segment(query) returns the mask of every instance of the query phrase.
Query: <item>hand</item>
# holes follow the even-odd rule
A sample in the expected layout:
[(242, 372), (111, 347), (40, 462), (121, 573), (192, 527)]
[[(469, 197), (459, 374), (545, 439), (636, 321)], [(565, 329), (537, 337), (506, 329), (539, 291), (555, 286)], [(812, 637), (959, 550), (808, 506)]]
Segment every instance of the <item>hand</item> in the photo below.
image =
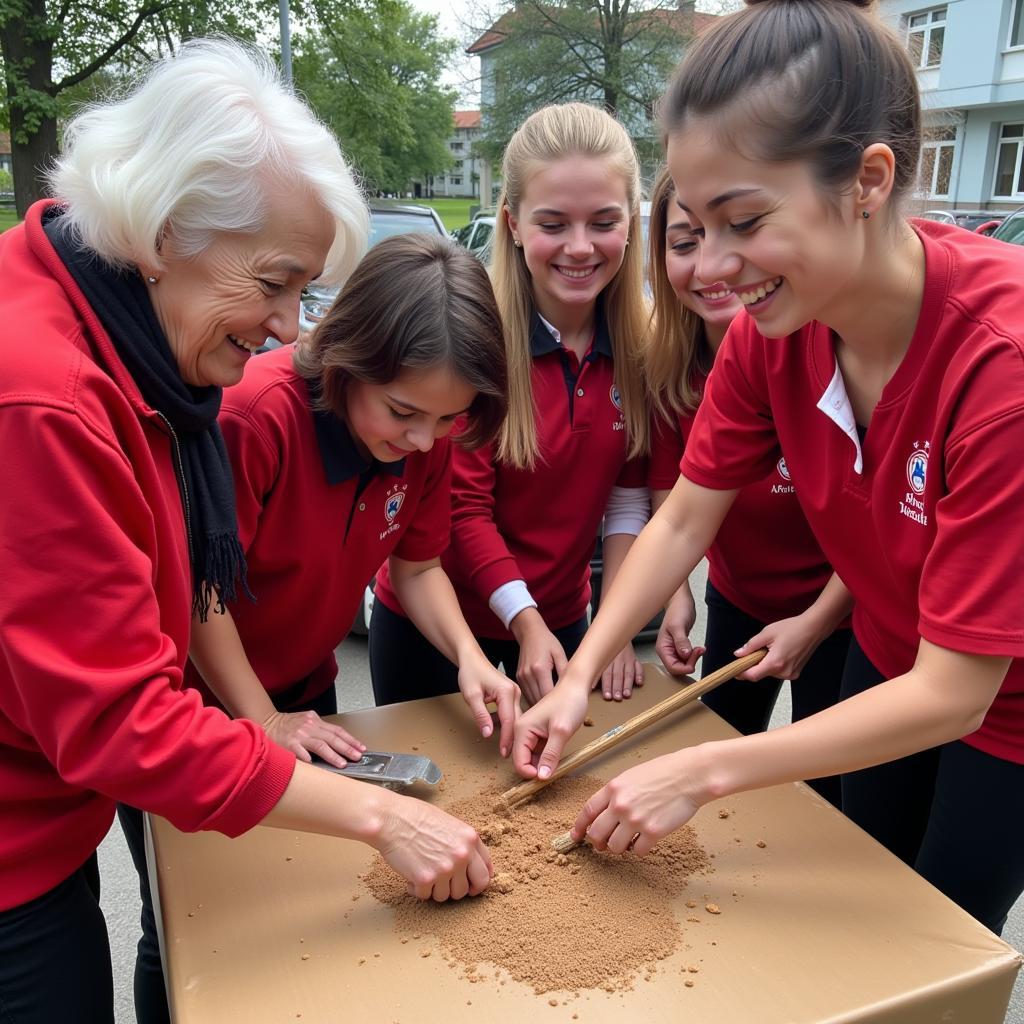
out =
[(579, 685), (579, 681), (566, 679), (534, 706), (520, 716), (516, 724), (513, 751), (513, 761), (516, 771), (524, 778), (548, 778), (557, 767), (565, 744), (581, 725), (585, 716), (591, 687)]
[(367, 747), (341, 727), (326, 721), (313, 711), (286, 713), (274, 711), (261, 724), (268, 737), (281, 746), (295, 754), (296, 758), (308, 763), (312, 761), (311, 754), (315, 754), (333, 766), (341, 768), (351, 761), (359, 761)]
[(764, 647), (768, 647), (768, 653), (759, 664), (736, 677), (745, 680), (756, 681), (770, 676), (780, 679), (797, 679), (810, 657), (825, 638), (820, 629), (804, 614), (771, 623), (735, 652), (736, 657), (741, 657)]
[(601, 683), (604, 699), (620, 701), (630, 697), (634, 686), (643, 686), (643, 665), (635, 655), (632, 643), (627, 643), (603, 673)]
[(423, 900), (431, 898), (439, 902), (478, 894), (486, 889), (493, 874), (493, 867), (488, 850), (472, 827), (426, 802), (410, 797), (398, 796), (383, 820), (380, 833), (374, 844), (390, 866), (406, 879), (409, 893)]
[(499, 748), (502, 758), (509, 756), (512, 746), (515, 722), (519, 712), (520, 687), (481, 656), (462, 664), (459, 671), (459, 686), (463, 697), (470, 709), (484, 738), (488, 738), (493, 734), (494, 722), (485, 704), (492, 702), (497, 705), (497, 713), (500, 726)]
[(546, 625), (536, 609), (526, 609), (513, 620), (511, 627), (520, 648), (519, 662), (517, 668), (517, 680), (528, 704), (534, 705), (554, 688), (555, 679), (565, 671), (568, 662), (563, 647)]
[(662, 623), (656, 640), (655, 649), (667, 671), (674, 676), (688, 676), (694, 673), (697, 661), (704, 652), (704, 647), (695, 647), (690, 643), (689, 634), (693, 627), (696, 616), (695, 606), (688, 587), (684, 586), (677, 591), (666, 608)]
[(571, 837), (578, 842), (586, 837), (595, 849), (622, 853), (629, 851), (642, 855), (648, 853), (658, 841), (690, 820), (705, 800), (696, 795), (685, 767), (688, 749), (657, 758), (623, 772), (591, 797), (573, 824)]

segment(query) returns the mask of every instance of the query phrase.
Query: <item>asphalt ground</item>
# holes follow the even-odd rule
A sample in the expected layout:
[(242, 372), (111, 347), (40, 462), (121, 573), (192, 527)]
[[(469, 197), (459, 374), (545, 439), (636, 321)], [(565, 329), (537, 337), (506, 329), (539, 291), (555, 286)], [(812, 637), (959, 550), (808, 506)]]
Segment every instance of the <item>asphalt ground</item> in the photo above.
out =
[[(116, 1024), (136, 1024), (132, 996), (132, 983), (140, 908), (137, 877), (116, 817), (111, 830), (99, 849), (102, 891), (101, 902), (108, 925), (114, 974)], [(365, 638), (352, 636), (338, 648), (339, 673), (337, 678), (338, 706), (341, 711), (359, 710), (373, 706)], [(1003, 935), (1004, 940), (1019, 950), (1024, 950), (1024, 896), (1014, 907)], [(1024, 970), (1018, 978), (1004, 1024), (1024, 1024)], [(772, 720), (771, 727), (787, 724), (791, 713), (787, 684), (783, 689)], [(690, 579), (694, 595), (703, 595), (705, 577), (703, 564)], [(705, 626), (703, 607), (699, 607), (693, 640), (703, 637)], [(657, 660), (652, 644), (637, 646), (642, 660)]]

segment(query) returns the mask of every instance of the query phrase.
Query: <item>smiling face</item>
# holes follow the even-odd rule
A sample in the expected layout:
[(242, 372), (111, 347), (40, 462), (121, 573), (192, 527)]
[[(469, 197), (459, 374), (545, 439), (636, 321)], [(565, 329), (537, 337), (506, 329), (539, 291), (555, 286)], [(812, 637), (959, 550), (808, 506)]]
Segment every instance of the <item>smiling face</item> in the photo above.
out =
[(675, 202), (674, 195), (669, 195), (666, 212), (665, 269), (667, 278), (679, 302), (698, 316), (711, 328), (719, 328), (711, 333), (717, 336), (725, 330), (742, 307), (742, 303), (730, 286), (721, 280), (710, 282), (703, 281), (696, 272), (698, 239), (695, 235), (688, 215), (681, 210)]
[(629, 232), (630, 209), (625, 181), (605, 159), (572, 155), (541, 167), (528, 179), (517, 213), (507, 212), (512, 237), (521, 242), (538, 309), (546, 319), (557, 323), (559, 310), (566, 306), (593, 306), (600, 292), (613, 280), (622, 263)]
[(857, 208), (852, 194), (836, 194), (834, 203), (827, 203), (807, 164), (800, 162), (773, 163), (752, 161), (726, 145), (699, 122), (669, 137), (668, 160), (680, 209), (696, 241), (695, 272), (701, 282), (721, 283), (734, 291), (765, 337), (785, 337), (813, 319), (828, 323), (839, 308), (865, 298), (857, 295), (856, 278), (864, 263), (864, 232), (856, 229)]
[(454, 375), (446, 365), (420, 370), (406, 370), (390, 383), (381, 385), (352, 380), (346, 390), (346, 421), (355, 441), (363, 452), (382, 462), (398, 461), (414, 451), (428, 452), (436, 440), (449, 434), (459, 416), (467, 412), (478, 392), (463, 379)]
[(173, 236), (166, 239), (165, 269), (153, 273), (159, 280), (148, 289), (154, 308), (184, 380), (193, 386), (228, 386), (238, 382), (251, 355), (270, 335), (283, 342), (292, 342), (297, 335), (299, 302), (303, 287), (320, 274), (334, 235), (334, 220), (308, 191), (280, 188), (268, 189), (267, 218), (264, 227), (257, 234), (219, 233), (200, 255), (191, 259), (174, 255)]

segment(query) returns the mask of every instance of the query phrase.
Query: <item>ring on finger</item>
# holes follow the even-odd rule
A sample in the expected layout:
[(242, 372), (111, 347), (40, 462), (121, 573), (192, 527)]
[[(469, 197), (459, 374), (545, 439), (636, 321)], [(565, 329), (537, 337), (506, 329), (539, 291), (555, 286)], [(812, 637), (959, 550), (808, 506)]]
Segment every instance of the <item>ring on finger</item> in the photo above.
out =
[(633, 850), (635, 845), (641, 837), (641, 833), (637, 831), (632, 837), (626, 847), (626, 852), (629, 852)]

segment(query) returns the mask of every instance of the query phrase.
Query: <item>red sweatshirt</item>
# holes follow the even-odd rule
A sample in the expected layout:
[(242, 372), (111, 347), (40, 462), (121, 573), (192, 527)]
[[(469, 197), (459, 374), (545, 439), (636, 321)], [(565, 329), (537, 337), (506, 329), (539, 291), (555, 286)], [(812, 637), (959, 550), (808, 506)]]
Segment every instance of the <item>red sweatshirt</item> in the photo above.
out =
[(295, 760), (250, 722), (232, 722), (180, 686), (189, 641), (191, 588), (183, 514), (172, 459), (173, 443), (164, 420), (145, 404), (95, 316), (44, 235), (41, 218), (47, 203), (33, 205), (24, 224), (0, 235), (0, 278), (4, 283), (0, 329), (0, 440), (5, 474), (0, 515), (0, 910), (19, 905), (51, 889), (88, 859), (111, 825), (116, 799), (159, 813), (184, 830), (212, 829), (236, 836), (259, 822), (277, 802), (290, 780)]
[(784, 340), (763, 338), (745, 313), (734, 322), (718, 356), (683, 459), (682, 474), (704, 487), (726, 489), (748, 485), (767, 475), (783, 450), (802, 508), (825, 554), (854, 597), (853, 632), (869, 659), (890, 679), (912, 668), (921, 638), (954, 651), (1011, 658), (1008, 674), (981, 727), (964, 741), (994, 756), (1024, 764), (1024, 476), (1018, 466), (1024, 443), (1024, 287), (1024, 250), (953, 227), (914, 221), (924, 247), (926, 271), (922, 308), (910, 346), (882, 393), (861, 444), (828, 327), (814, 321)]

